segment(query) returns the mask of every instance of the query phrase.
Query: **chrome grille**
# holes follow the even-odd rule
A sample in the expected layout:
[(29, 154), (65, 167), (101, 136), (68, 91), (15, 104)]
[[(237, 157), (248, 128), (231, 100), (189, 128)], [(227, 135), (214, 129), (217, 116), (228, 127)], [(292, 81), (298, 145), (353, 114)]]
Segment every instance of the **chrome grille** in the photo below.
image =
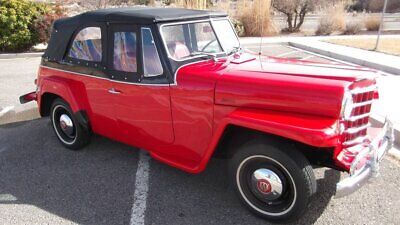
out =
[(349, 147), (363, 142), (367, 139), (367, 129), (370, 125), (369, 118), (374, 97), (374, 91), (376, 90), (376, 86), (370, 86), (365, 88), (359, 88), (349, 91), (352, 95), (353, 99), (353, 108), (351, 116), (348, 120), (344, 121), (345, 130), (344, 131), (344, 145)]

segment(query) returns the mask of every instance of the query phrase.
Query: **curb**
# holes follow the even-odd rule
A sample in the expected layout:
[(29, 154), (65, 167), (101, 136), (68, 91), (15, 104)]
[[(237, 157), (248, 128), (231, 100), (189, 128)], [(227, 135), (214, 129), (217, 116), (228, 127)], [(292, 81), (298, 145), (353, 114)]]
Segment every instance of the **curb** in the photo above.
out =
[(0, 125), (16, 122), (24, 121), (29, 120), (40, 118), (40, 117), (37, 106), (34, 104), (24, 105), (24, 106), (21, 105), (17, 107), (11, 107), (3, 109), (0, 113)]
[[(360, 59), (350, 55), (346, 55), (339, 53), (333, 52), (316, 47), (312, 46), (312, 45), (289, 41), (288, 43), (290, 46), (309, 51), (322, 55), (326, 56), (340, 60), (345, 61), (363, 66), (369, 67), (389, 73), (396, 75), (400, 75), (400, 68), (387, 65), (379, 64), (372, 60), (366, 60)], [(342, 46), (340, 47), (345, 47), (350, 48), (352, 47)], [(368, 50), (363, 50), (366, 51)], [(379, 53), (382, 54), (384, 53)]]
[(0, 54), (0, 59), (8, 59), (23, 58), (27, 58), (40, 57), (45, 53), (43, 52), (35, 52), (31, 53), (14, 53)]

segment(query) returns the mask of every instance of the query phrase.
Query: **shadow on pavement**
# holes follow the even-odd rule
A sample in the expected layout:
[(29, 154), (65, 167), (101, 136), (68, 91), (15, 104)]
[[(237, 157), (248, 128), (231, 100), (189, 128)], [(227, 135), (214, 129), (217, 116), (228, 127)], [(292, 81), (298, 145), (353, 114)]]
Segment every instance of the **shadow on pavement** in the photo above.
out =
[[(33, 205), (50, 213), (76, 223), (85, 224), (128, 224), (133, 200), (135, 177), (138, 156), (136, 149), (99, 137), (95, 136), (90, 145), (81, 151), (70, 151), (61, 146), (55, 136), (47, 119), (40, 119), (35, 121), (17, 123), (0, 126), (0, 197), (0, 204), (16, 204)], [(268, 224), (266, 221), (251, 214), (240, 202), (230, 184), (227, 174), (227, 160), (213, 159), (208, 166), (206, 171), (198, 175), (191, 175), (153, 160), (151, 161), (149, 190), (145, 220), (147, 224)], [(324, 177), (318, 180), (318, 191), (314, 197), (304, 218), (293, 224), (313, 224), (321, 215), (329, 204), (331, 198), (335, 192), (335, 185), (341, 176), (338, 172), (328, 169), (317, 169), (317, 177)], [(29, 212), (15, 213), (26, 217)], [(43, 224), (50, 219), (43, 218)], [(37, 219), (38, 215), (30, 215)], [(12, 221), (20, 221), (17, 217)]]
[[(76, 223), (85, 224), (125, 224), (129, 223), (134, 187), (137, 162), (137, 151), (133, 148), (99, 137), (93, 137), (91, 145), (80, 151), (70, 151), (61, 146), (55, 136), (47, 119), (40, 119), (32, 121), (0, 126), (0, 195), (5, 197), (0, 200), (0, 204), (21, 204), (35, 206), (49, 213)], [(21, 215), (20, 219), (12, 217), (12, 221), (29, 221), (29, 215), (36, 221), (38, 215), (32, 215), (22, 212), (12, 212), (13, 215)], [(40, 218), (42, 224), (47, 223), (52, 218)]]
[[(146, 212), (146, 221), (150, 224), (214, 224), (268, 224), (268, 222), (251, 214), (240, 202), (232, 188), (229, 181), (227, 171), (228, 160), (217, 159), (213, 159), (204, 173), (197, 175), (190, 175), (159, 163), (153, 163), (151, 166), (152, 175), (150, 179), (150, 192), (148, 198), (148, 203), (149, 207)], [(302, 219), (292, 224), (313, 224), (324, 212), (329, 203), (331, 198), (335, 193), (335, 186), (340, 178), (340, 173), (334, 170), (328, 169), (317, 169), (316, 171), (321, 179), (317, 180), (318, 184), (318, 190), (316, 194), (312, 199), (309, 209)]]

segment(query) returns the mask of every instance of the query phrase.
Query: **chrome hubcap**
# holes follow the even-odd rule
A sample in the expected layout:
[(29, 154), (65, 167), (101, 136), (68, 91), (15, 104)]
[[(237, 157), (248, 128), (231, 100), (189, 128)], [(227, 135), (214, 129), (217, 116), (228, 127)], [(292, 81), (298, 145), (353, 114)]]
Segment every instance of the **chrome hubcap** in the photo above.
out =
[(281, 196), (282, 195), (283, 187), (282, 182), (278, 175), (274, 172), (271, 170), (263, 168), (261, 168), (253, 172), (251, 179), (251, 189), (256, 196), (267, 201), (271, 201), (275, 200)]
[(69, 137), (73, 137), (74, 128), (73, 123), (70, 117), (66, 114), (62, 114), (60, 117), (60, 126), (62, 131)]

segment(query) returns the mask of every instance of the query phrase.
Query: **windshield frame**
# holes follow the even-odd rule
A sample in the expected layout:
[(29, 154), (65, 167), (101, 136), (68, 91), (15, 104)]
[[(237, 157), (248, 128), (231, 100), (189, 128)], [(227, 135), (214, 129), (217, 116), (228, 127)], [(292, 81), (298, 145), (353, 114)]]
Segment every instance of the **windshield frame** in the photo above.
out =
[(215, 30), (213, 23), (213, 20), (228, 20), (234, 32), (240, 47), (240, 42), (236, 32), (229, 18), (230, 17), (223, 17), (219, 18), (213, 18), (202, 20), (196, 20), (184, 21), (169, 23), (164, 23), (159, 26), (159, 31), (166, 53), (167, 51), (168, 58), (178, 62), (181, 62), (199, 58), (203, 58), (206, 56), (204, 55), (200, 55), (192, 56), (180, 59), (177, 59), (172, 56), (171, 55), (167, 47), (165, 40), (164, 34), (162, 29), (166, 26), (170, 26), (186, 24), (192, 24), (196, 23), (209, 22), (211, 27), (213, 31), (219, 46), (222, 51), (221, 52), (213, 53), (217, 56), (221, 55), (222, 54), (226, 55), (229, 53), (222, 47), (221, 43), (220, 38)]
[[(213, 18), (211, 19), (211, 23), (213, 27), (214, 30), (214, 26), (213, 23), (214, 21), (227, 20), (230, 25), (232, 30), (235, 35), (239, 45), (238, 48), (240, 49), (242, 48), (241, 45), (239, 37), (233, 25), (231, 19), (230, 21), (229, 17), (224, 17), (220, 18)], [(227, 53), (225, 49), (224, 50), (221, 44), (221, 47), (225, 52), (226, 54), (230, 54), (229, 53), (228, 51)], [(219, 39), (217, 32), (215, 32), (217, 38)]]

